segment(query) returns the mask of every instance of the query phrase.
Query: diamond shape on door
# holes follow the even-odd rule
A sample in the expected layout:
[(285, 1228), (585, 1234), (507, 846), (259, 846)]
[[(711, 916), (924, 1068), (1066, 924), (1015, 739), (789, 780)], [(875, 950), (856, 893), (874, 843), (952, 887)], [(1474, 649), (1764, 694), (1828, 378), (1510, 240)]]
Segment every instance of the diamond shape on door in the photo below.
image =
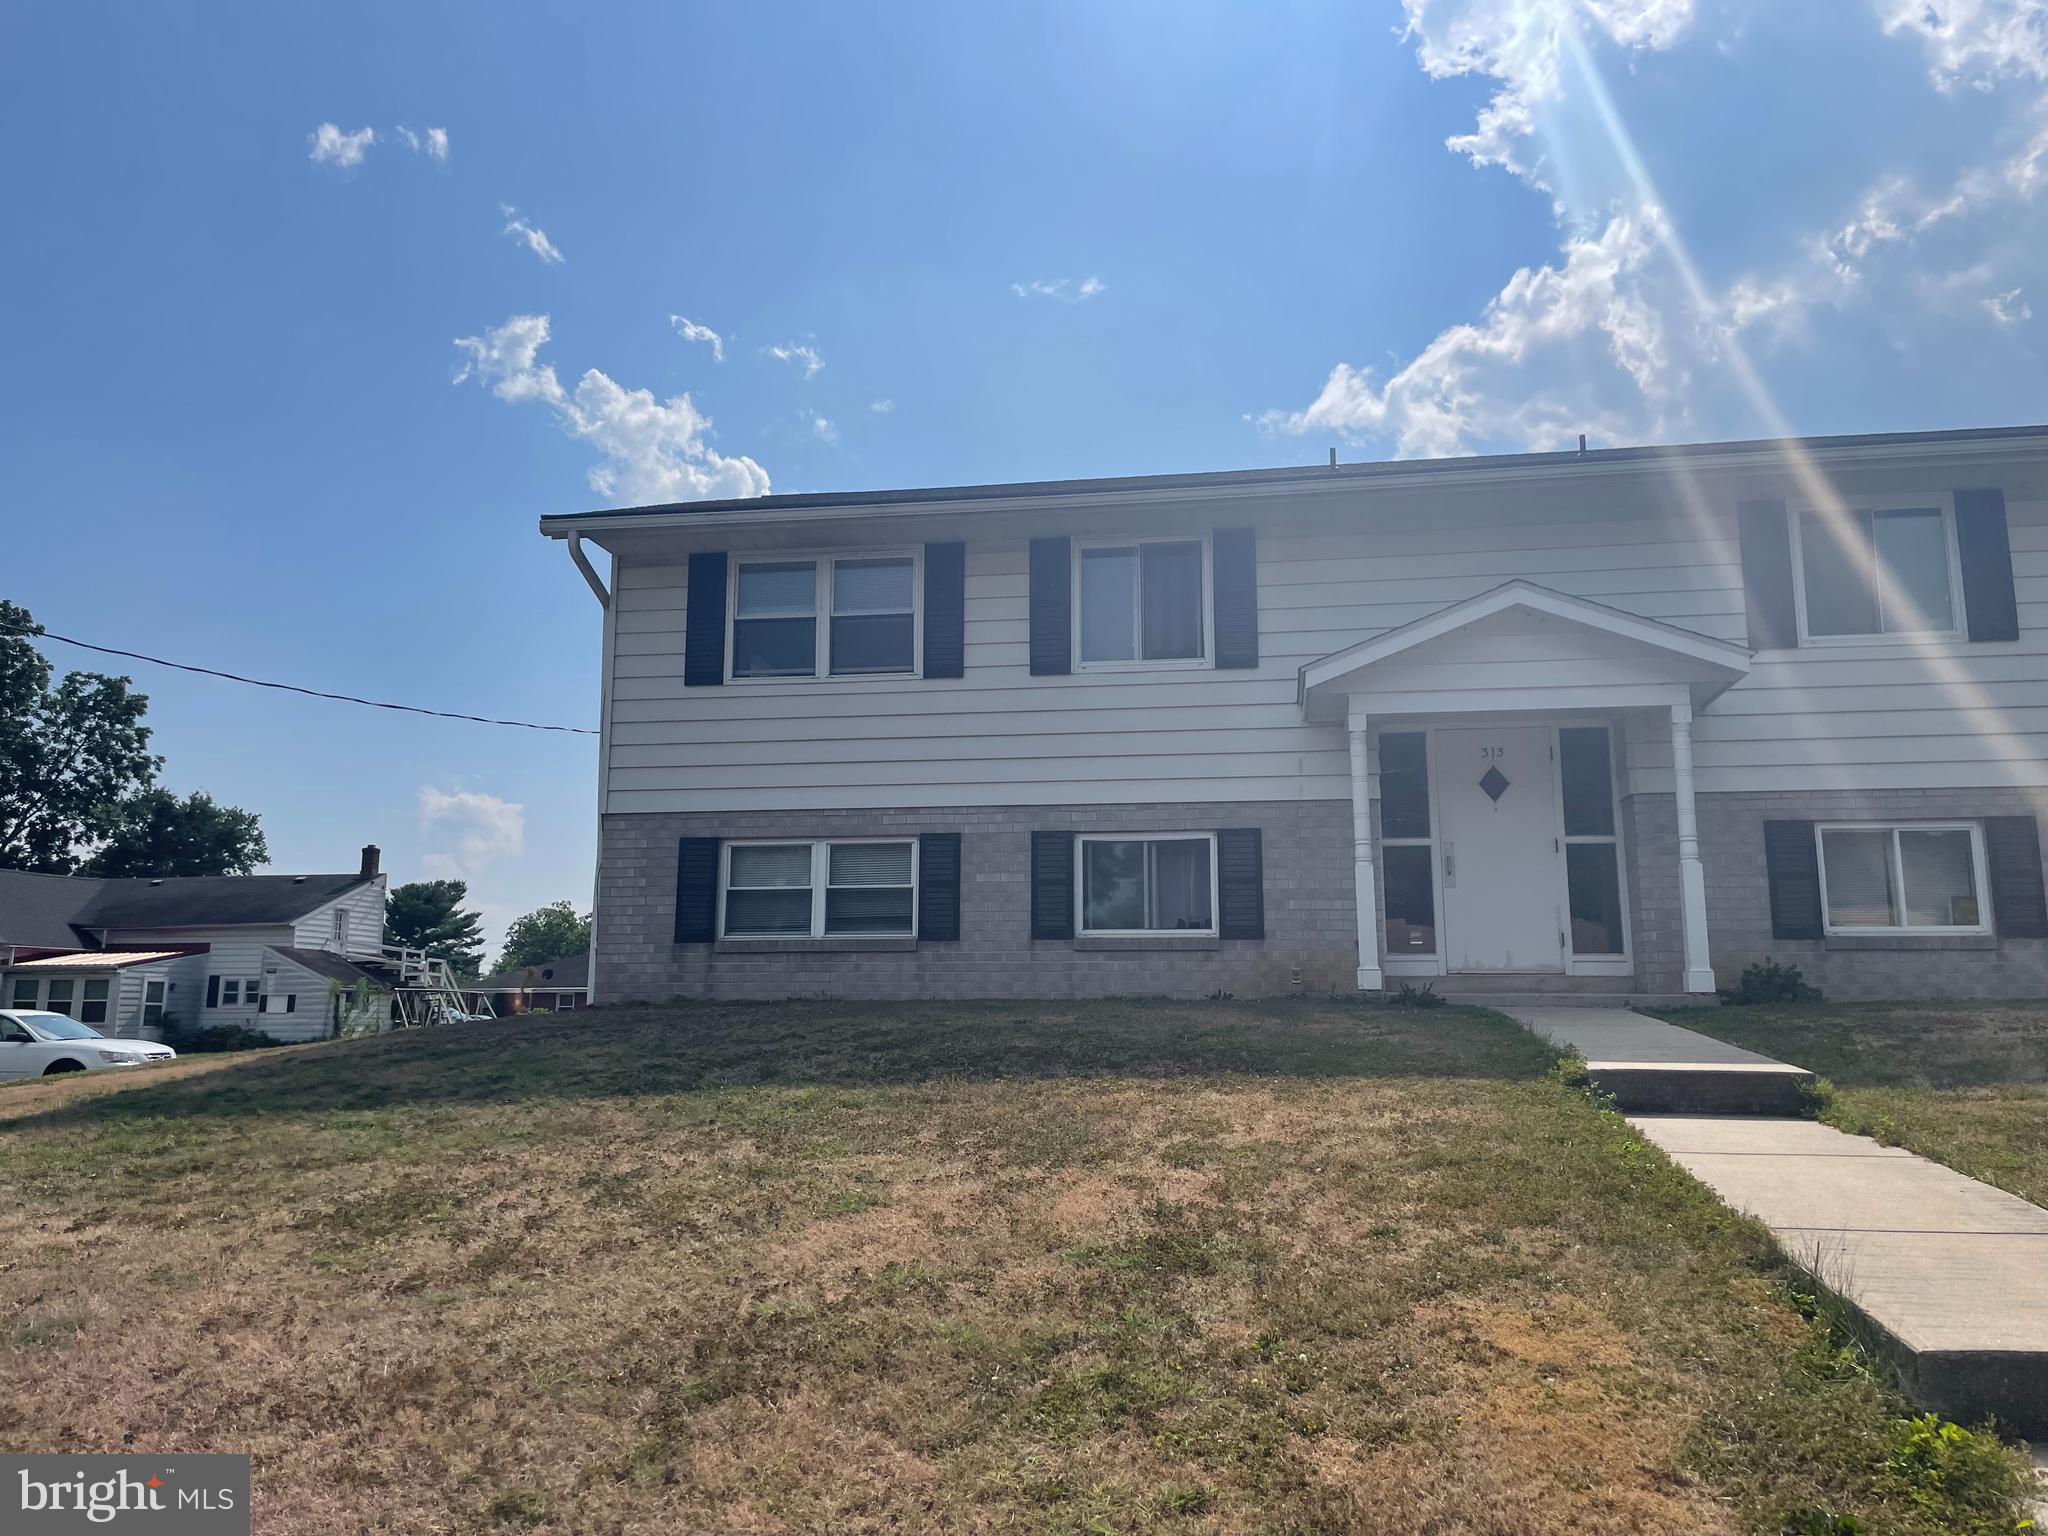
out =
[(1497, 766), (1491, 766), (1479, 781), (1479, 786), (1496, 805), (1511, 783), (1501, 772)]

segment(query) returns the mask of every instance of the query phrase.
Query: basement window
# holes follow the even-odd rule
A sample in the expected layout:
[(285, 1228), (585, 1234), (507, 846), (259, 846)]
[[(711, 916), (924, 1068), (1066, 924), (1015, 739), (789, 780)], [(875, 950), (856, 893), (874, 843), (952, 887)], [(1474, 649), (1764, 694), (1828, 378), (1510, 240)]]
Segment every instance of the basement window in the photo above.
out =
[(1828, 932), (1846, 934), (1981, 934), (1989, 930), (1981, 892), (1987, 887), (1981, 827), (1963, 824), (1823, 825), (1817, 829), (1822, 892)]

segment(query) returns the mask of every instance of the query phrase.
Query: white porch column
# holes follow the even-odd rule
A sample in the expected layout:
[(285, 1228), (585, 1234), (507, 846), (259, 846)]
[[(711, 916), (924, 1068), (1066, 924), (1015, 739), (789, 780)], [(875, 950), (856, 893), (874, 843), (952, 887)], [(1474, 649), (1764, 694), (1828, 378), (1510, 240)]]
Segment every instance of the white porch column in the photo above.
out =
[(1684, 991), (1695, 994), (1712, 994), (1716, 986), (1709, 956), (1706, 895), (1697, 829), (1692, 742), (1692, 708), (1689, 701), (1670, 705), (1675, 799), (1681, 883), (1683, 938), (1685, 961)]
[(1383, 977), (1380, 961), (1378, 908), (1373, 852), (1369, 767), (1366, 721), (1362, 716), (1351, 716), (1349, 731), (1358, 956), (1357, 985), (1361, 991), (1382, 991)]

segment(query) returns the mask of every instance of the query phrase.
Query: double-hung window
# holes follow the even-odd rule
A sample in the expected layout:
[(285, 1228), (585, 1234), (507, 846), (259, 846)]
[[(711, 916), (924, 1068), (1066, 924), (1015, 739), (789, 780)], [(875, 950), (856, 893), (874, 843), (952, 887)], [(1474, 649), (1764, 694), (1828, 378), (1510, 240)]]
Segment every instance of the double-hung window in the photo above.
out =
[(834, 841), (737, 842), (725, 845), (721, 934), (732, 938), (914, 937), (917, 847), (914, 839), (862, 839)]
[(795, 559), (736, 559), (733, 569), (731, 656), (732, 676), (737, 679), (910, 674), (917, 670), (917, 556), (904, 553)]
[(1129, 836), (1079, 836), (1076, 873), (1079, 920), (1076, 931), (1084, 935), (1156, 934), (1161, 933), (1212, 934), (1216, 932), (1216, 843), (1212, 833)]
[(1975, 823), (1929, 824), (1827, 824), (1817, 828), (1822, 889), (1828, 931), (1850, 935), (1891, 932), (1934, 933), (1982, 933), (1988, 930), (1982, 895), (1986, 883), (1982, 831)]
[(1084, 667), (1166, 663), (1199, 664), (1208, 660), (1207, 545), (1203, 539), (1083, 544), (1077, 545), (1076, 603), (1079, 664)]
[(81, 983), (81, 1008), (78, 1016), (81, 1023), (96, 1026), (107, 1024), (109, 1016), (110, 980), (105, 978), (88, 978)]
[(71, 978), (51, 978), (46, 984), (44, 1007), (46, 1011), (77, 1019), (78, 1013), (76, 998), (77, 982)]
[(1799, 575), (1799, 608), (1804, 637), (1821, 642), (1895, 635), (1944, 635), (1958, 631), (1955, 561), (1948, 512), (1940, 507), (1800, 512), (1795, 522)]

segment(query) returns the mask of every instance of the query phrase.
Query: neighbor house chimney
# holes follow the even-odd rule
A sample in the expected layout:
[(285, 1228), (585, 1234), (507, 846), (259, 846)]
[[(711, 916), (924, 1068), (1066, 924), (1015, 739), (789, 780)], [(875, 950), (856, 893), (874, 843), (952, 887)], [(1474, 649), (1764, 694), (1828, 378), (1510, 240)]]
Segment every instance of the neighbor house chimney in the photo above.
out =
[(374, 878), (380, 871), (380, 850), (376, 844), (369, 844), (362, 847), (359, 877), (363, 879)]

